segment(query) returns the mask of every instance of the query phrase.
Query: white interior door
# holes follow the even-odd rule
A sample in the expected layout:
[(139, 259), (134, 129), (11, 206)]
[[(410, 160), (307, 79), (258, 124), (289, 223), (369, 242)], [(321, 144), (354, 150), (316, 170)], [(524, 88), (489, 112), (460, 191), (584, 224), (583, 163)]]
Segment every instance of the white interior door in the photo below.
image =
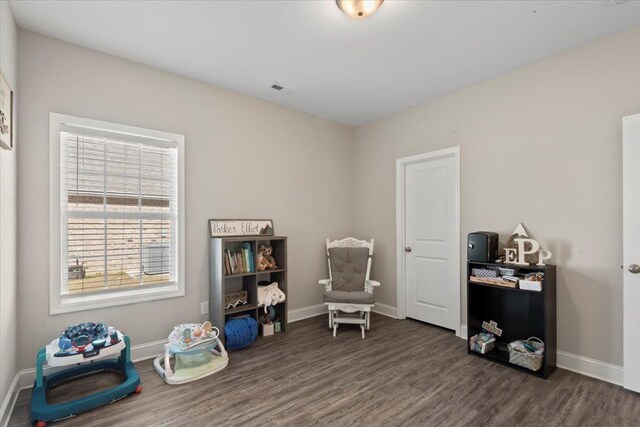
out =
[(434, 153), (407, 163), (404, 167), (404, 245), (405, 289), (405, 301), (406, 317), (411, 318), (458, 331), (459, 327), (460, 297), (458, 210), (459, 165), (458, 149)]
[(623, 247), (624, 269), (623, 276), (624, 288), (623, 292), (624, 382), (624, 387), (640, 393), (640, 114), (623, 118)]

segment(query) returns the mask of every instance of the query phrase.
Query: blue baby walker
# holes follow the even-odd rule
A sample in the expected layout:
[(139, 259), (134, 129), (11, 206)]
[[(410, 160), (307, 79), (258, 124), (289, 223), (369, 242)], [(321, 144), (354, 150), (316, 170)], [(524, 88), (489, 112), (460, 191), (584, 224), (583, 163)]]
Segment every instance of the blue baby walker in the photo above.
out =
[[(60, 337), (38, 351), (36, 362), (36, 379), (32, 393), (30, 405), (31, 419), (38, 427), (44, 427), (49, 422), (72, 417), (78, 414), (106, 404), (112, 403), (134, 393), (141, 393), (140, 378), (131, 360), (130, 351), (130, 339), (114, 328), (108, 328), (102, 323), (87, 322), (65, 328)], [(77, 377), (102, 371), (110, 371), (122, 374), (126, 380), (116, 386), (78, 399), (56, 404), (47, 403), (46, 390)], [(43, 371), (45, 365), (51, 368), (65, 368), (45, 376)]]

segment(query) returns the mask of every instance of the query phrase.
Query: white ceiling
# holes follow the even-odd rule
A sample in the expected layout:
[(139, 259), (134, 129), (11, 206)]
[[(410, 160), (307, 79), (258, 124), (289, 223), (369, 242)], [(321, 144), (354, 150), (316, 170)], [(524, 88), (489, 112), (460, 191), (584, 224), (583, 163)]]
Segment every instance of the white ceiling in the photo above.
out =
[[(640, 24), (640, 0), (615, 5), (610, 0), (584, 1), (400, 1), (386, 0), (375, 15), (363, 21), (352, 20), (340, 11), (333, 0), (300, 1), (19, 1), (10, 2), (19, 27), (83, 46), (206, 82), (339, 122), (356, 126), (424, 102), (447, 93)], [(293, 89), (295, 93), (276, 92), (269, 87), (274, 81)]]

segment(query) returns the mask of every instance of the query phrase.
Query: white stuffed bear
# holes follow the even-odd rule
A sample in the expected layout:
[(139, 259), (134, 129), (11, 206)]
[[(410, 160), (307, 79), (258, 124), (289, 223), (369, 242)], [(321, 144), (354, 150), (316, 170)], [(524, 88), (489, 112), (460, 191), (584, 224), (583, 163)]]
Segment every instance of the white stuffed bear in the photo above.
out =
[(266, 286), (258, 286), (258, 306), (264, 306), (265, 314), (267, 311), (267, 307), (285, 301), (286, 295), (278, 287), (278, 282), (274, 282)]

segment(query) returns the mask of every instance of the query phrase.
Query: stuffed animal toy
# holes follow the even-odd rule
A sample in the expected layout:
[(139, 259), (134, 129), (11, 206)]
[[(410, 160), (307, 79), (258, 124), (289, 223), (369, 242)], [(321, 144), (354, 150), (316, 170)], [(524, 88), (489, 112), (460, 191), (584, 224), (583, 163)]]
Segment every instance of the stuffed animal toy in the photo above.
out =
[(272, 246), (268, 244), (260, 244), (258, 252), (258, 270), (263, 271), (266, 269), (276, 269), (277, 267), (276, 262), (273, 256), (272, 257), (273, 250)]
[(258, 306), (264, 306), (265, 314), (269, 306), (278, 304), (286, 299), (286, 295), (279, 289), (277, 281), (265, 286), (258, 286)]
[(268, 263), (265, 258), (261, 250), (261, 249), (258, 250), (257, 263), (257, 270), (259, 271), (263, 271), (267, 269), (268, 265)]

